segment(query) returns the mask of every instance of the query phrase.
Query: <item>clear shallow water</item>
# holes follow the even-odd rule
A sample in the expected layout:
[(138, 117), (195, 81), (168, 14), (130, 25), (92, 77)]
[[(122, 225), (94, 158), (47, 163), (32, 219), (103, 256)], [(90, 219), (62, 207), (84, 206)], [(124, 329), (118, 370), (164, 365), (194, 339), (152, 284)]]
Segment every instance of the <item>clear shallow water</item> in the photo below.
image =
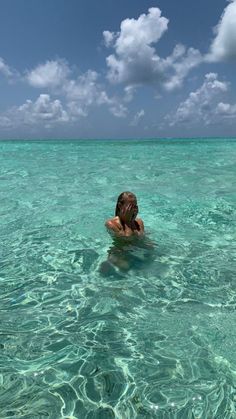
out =
[[(101, 142), (0, 142), (0, 315), (0, 418), (179, 418), (236, 418), (236, 292), (235, 283), (236, 261), (236, 140), (219, 140), (107, 141)], [(148, 235), (144, 242), (124, 243), (125, 249), (114, 243), (104, 227), (104, 221), (113, 215), (117, 196), (124, 190), (130, 190), (137, 194), (140, 211)], [(121, 268), (107, 264), (108, 253), (117, 252), (121, 255)]]

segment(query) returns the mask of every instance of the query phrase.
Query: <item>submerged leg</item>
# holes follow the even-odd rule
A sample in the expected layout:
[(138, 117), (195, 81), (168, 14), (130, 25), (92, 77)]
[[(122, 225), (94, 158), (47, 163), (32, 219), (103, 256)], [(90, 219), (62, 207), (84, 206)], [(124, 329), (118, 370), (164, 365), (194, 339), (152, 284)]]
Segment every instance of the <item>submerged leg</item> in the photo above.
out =
[(125, 256), (121, 254), (114, 254), (110, 253), (108, 259), (113, 265), (117, 267), (121, 270), (123, 271), (127, 271), (129, 270), (131, 266), (129, 262)]

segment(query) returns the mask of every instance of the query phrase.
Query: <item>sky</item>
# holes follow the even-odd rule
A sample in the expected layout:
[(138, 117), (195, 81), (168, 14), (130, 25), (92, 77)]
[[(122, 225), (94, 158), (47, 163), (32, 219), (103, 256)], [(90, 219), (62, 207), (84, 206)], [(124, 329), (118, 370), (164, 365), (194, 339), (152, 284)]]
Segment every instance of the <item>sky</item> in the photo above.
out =
[(46, 0), (0, 0), (0, 139), (91, 139), (187, 137), (236, 137), (236, 1), (214, 0), (183, 0), (179, 1), (167, 0), (152, 1), (146, 0)]

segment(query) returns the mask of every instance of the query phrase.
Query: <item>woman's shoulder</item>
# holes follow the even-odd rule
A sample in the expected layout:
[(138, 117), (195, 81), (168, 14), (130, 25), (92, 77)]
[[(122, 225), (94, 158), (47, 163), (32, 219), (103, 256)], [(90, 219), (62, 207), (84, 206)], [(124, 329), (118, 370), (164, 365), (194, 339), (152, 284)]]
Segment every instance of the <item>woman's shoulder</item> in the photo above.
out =
[(141, 230), (144, 230), (144, 224), (142, 219), (141, 218), (137, 218), (139, 219), (136, 219), (136, 221), (138, 224)]
[(121, 226), (120, 220), (118, 216), (116, 216), (112, 218), (107, 220), (105, 223), (105, 226), (109, 229), (116, 231), (120, 231), (122, 228), (122, 224)]
[[(118, 216), (116, 216), (112, 218), (107, 220), (105, 223), (105, 226), (110, 230), (117, 232), (123, 231), (123, 228), (121, 224), (120, 220)], [(144, 224), (141, 218), (138, 218), (135, 220), (139, 227), (139, 231), (142, 232), (144, 232)]]

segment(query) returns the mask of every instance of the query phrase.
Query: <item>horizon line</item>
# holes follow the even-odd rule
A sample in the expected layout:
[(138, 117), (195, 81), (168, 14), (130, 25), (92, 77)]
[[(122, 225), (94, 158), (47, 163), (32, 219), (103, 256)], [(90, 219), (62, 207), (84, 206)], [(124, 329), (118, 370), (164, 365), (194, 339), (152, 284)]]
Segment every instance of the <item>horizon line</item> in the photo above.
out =
[(12, 138), (0, 139), (0, 142), (17, 141), (43, 141), (47, 142), (52, 141), (103, 141), (136, 141), (165, 140), (208, 140), (212, 139), (219, 140), (235, 140), (236, 136), (224, 136), (226, 137), (220, 136), (218, 137), (214, 136), (204, 137), (206, 136), (186, 137), (181, 137), (176, 137), (143, 137), (113, 138)]

